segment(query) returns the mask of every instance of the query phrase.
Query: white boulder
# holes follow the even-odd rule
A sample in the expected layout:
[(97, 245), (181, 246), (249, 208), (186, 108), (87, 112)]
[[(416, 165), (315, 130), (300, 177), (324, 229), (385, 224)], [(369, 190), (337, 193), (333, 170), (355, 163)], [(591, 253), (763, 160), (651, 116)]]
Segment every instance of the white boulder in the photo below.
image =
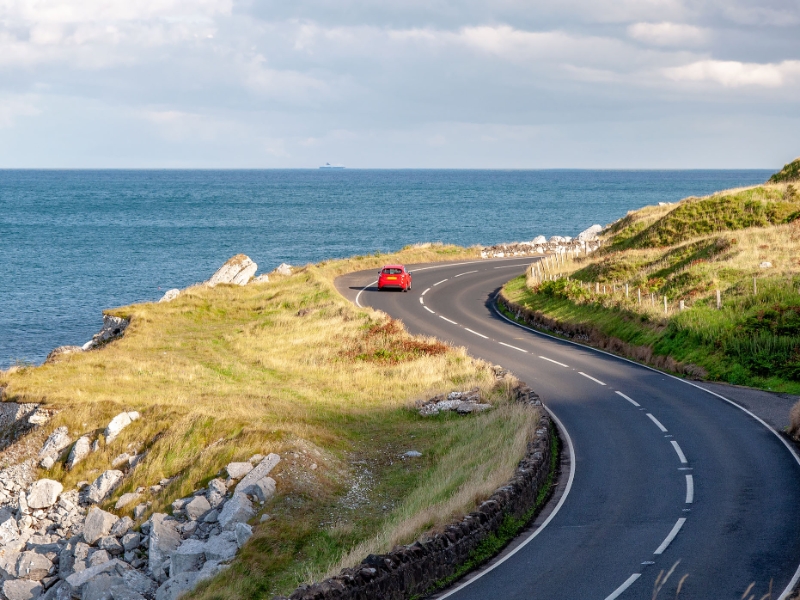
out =
[(166, 291), (165, 293), (159, 301), (160, 302), (169, 302), (177, 298), (180, 294), (181, 290), (176, 288), (172, 289)]
[(149, 538), (148, 556), (149, 570), (158, 578), (163, 572), (167, 562), (173, 553), (182, 542), (181, 534), (177, 530), (178, 522), (167, 515), (162, 513), (155, 513), (150, 520), (151, 526)]
[(47, 508), (55, 504), (63, 490), (63, 486), (60, 482), (48, 479), (40, 479), (31, 485), (28, 491), (27, 498), (28, 507), (32, 509), (40, 509)]
[(255, 515), (252, 504), (245, 494), (237, 492), (225, 503), (221, 512), (218, 517), (218, 521), (221, 527), (226, 530), (231, 530), (235, 527), (236, 523), (246, 522)]
[(292, 266), (286, 263), (281, 263), (277, 268), (273, 270), (274, 274), (286, 276), (292, 275), (293, 271)]
[(601, 225), (595, 224), (588, 228), (578, 234), (577, 239), (578, 241), (583, 242), (592, 241), (596, 239), (598, 235), (603, 229)]
[(43, 445), (38, 457), (41, 460), (47, 458), (52, 458), (54, 459), (72, 442), (68, 434), (68, 427), (62, 426), (54, 430), (47, 439)]
[(101, 502), (110, 495), (113, 491), (121, 482), (124, 476), (122, 472), (118, 470), (107, 470), (98, 477), (91, 485), (86, 495), (87, 500), (91, 503), (96, 504)]
[(3, 593), (8, 600), (33, 600), (39, 597), (43, 588), (39, 582), (22, 579), (10, 579), (2, 583), (2, 589)]
[(243, 254), (238, 254), (229, 259), (221, 266), (207, 282), (207, 286), (214, 287), (219, 284), (223, 284), (246, 285), (257, 271), (257, 264), (252, 261), (249, 257)]
[(71, 469), (87, 456), (91, 451), (91, 438), (87, 434), (78, 439), (71, 450), (67, 460), (67, 468)]
[(127, 412), (123, 412), (114, 417), (107, 426), (104, 433), (107, 444), (113, 442), (120, 433), (125, 428), (140, 417), (139, 413), (136, 411), (131, 411)]
[(94, 506), (89, 512), (85, 520), (83, 533), (84, 539), (87, 544), (92, 545), (103, 537), (108, 536), (112, 528), (119, 520), (117, 516), (102, 510)]
[(230, 478), (236, 480), (240, 479), (246, 476), (249, 472), (253, 470), (253, 465), (249, 462), (232, 462), (227, 465), (226, 470)]

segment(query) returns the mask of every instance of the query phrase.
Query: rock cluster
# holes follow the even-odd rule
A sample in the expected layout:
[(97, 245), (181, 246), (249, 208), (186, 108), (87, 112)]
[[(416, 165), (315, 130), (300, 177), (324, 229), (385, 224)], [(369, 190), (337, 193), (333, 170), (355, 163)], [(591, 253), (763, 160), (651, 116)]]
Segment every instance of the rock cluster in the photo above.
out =
[[(156, 512), (135, 531), (135, 521), (127, 516), (121, 518), (95, 505), (109, 497), (126, 475), (121, 471), (113, 469), (103, 472), (93, 483), (65, 493), (61, 483), (47, 478), (19, 485), (35, 471), (35, 463), (30, 460), (24, 475), (6, 469), (0, 476), (0, 597), (10, 600), (172, 600), (223, 569), (253, 533), (247, 521), (256, 515), (255, 504), (262, 504), (275, 493), (276, 482), (268, 475), (281, 460), (277, 453), (264, 457), (258, 454), (245, 463), (230, 463), (226, 469), (227, 479), (217, 478), (190, 496), (172, 502), (173, 516)], [(37, 460), (60, 455), (70, 443), (67, 428), (57, 428), (46, 440)], [(106, 427), (106, 440), (113, 439), (121, 430), (139, 417), (138, 413), (124, 412), (116, 416)], [(75, 444), (68, 460), (74, 463), (81, 459), (74, 449), (82, 442), (85, 454), (91, 451), (90, 436), (82, 436)], [(120, 497), (117, 508), (141, 499), (144, 488)], [(138, 520), (146, 513), (149, 503), (140, 503), (133, 512)], [(150, 490), (157, 494), (171, 480), (163, 480)]]
[(454, 411), (462, 415), (486, 411), (492, 408), (491, 404), (480, 402), (480, 394), (478, 388), (467, 391), (456, 391), (450, 392), (447, 396), (441, 395), (436, 396), (426, 401), (416, 403), (416, 408), (421, 416), (433, 416), (445, 411)]
[(119, 317), (103, 314), (103, 325), (100, 331), (82, 346), (60, 346), (51, 351), (46, 358), (45, 363), (49, 363), (54, 361), (60, 357), (75, 353), (92, 350), (100, 347), (122, 336), (129, 324), (131, 320)]
[(576, 257), (581, 255), (585, 255), (595, 251), (601, 246), (597, 235), (604, 229), (599, 225), (592, 225), (574, 238), (567, 236), (553, 236), (548, 239), (541, 235), (536, 237), (531, 242), (520, 242), (505, 244), (499, 244), (481, 248), (481, 258), (496, 258), (533, 255), (550, 253), (563, 254), (570, 254)]

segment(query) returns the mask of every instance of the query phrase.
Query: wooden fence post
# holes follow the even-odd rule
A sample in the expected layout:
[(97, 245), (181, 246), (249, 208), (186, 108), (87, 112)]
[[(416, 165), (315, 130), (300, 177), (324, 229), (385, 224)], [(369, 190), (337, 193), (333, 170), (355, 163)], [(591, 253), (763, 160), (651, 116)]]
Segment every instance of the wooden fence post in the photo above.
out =
[(663, 301), (664, 299), (664, 310), (666, 316), (668, 313), (668, 308), (667, 297), (665, 294)]
[(721, 293), (719, 289), (717, 289), (716, 292), (716, 306), (719, 311), (721, 308)]

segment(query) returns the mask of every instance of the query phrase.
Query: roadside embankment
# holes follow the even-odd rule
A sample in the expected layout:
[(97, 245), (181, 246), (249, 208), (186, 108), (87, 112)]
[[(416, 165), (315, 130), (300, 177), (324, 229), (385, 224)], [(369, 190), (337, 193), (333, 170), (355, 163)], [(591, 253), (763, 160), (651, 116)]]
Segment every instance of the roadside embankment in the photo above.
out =
[[(380, 267), (385, 262), (418, 262), (479, 257), (478, 250), (435, 245), (411, 247), (397, 254), (357, 257), (271, 273), (268, 278), (196, 286), (170, 294), (163, 302), (139, 304), (107, 311), (122, 336), (103, 338), (81, 350), (54, 354), (43, 366), (13, 368), (0, 374), (0, 389), (5, 402), (38, 405), (48, 416), (34, 427), (15, 426), (0, 449), (2, 465), (28, 464), (31, 477), (3, 502), (2, 517), (21, 554), (38, 552), (46, 557), (34, 580), (20, 578), (16, 562), (0, 575), (11, 589), (26, 587), (33, 596), (63, 589), (73, 594), (136, 581), (145, 597), (170, 598), (186, 588), (182, 582), (205, 580), (192, 594), (197, 598), (247, 598), (289, 593), (304, 581), (315, 580), (444, 527), (485, 500), (512, 477), (539, 424), (539, 413), (515, 401), (514, 379), (434, 339), (410, 336), (401, 325), (376, 310), (356, 308), (335, 291), (332, 278), (346, 271)], [(463, 391), (492, 409), (466, 414), (447, 411), (422, 417), (413, 401)], [(240, 490), (237, 480), (275, 454), (281, 459), (266, 476)], [(102, 536), (87, 541), (78, 530), (91, 516)], [(253, 266), (239, 258), (233, 278)]]
[[(794, 184), (785, 182), (717, 193), (705, 198), (689, 198), (676, 204), (635, 210), (603, 231), (601, 249), (589, 257), (551, 256), (533, 264), (526, 277), (515, 278), (504, 286), (497, 300), (508, 314), (534, 327), (690, 378), (748, 386), (785, 394), (800, 394), (800, 254), (800, 196)], [(788, 429), (795, 436), (800, 430), (800, 407), (794, 411)], [(783, 423), (787, 417), (777, 405), (771, 419)]]

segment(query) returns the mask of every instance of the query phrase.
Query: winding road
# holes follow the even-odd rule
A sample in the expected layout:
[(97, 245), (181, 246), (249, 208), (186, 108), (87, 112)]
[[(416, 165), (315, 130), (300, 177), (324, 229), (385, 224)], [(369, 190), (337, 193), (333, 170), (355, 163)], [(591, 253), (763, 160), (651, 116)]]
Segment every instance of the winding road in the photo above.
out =
[(529, 257), (410, 266), (414, 280), (410, 293), (376, 291), (376, 270), (345, 275), (335, 281), (339, 291), (358, 305), (375, 307), (404, 322), (411, 333), (430, 335), (467, 348), (470, 354), (507, 368), (535, 390), (558, 421), (569, 457), (553, 507), (490, 565), (436, 597), (454, 600), (574, 600), (651, 599), (658, 575), (677, 565), (657, 598), (674, 599), (680, 585), (680, 599), (734, 599), (764, 596), (772, 588), (772, 599), (786, 598), (800, 575), (800, 460), (787, 442), (755, 416), (726, 399), (693, 384), (601, 352), (537, 333), (508, 321), (493, 309), (493, 297), (505, 281), (523, 272), (533, 259)]

